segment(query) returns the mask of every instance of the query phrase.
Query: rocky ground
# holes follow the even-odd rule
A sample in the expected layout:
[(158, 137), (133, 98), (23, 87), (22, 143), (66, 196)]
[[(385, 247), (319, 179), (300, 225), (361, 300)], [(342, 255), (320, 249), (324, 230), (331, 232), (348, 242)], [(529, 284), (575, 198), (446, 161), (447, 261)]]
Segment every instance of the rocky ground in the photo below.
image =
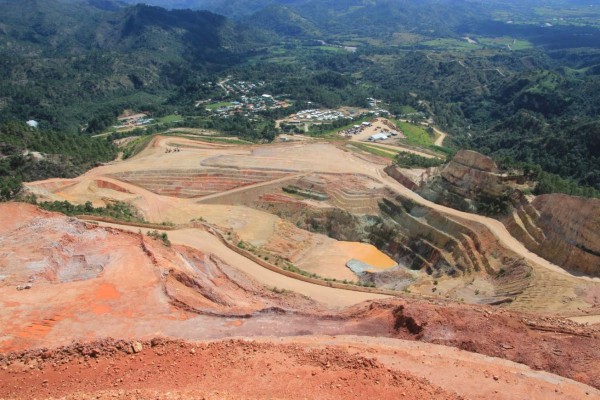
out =
[[(161, 339), (138, 341), (106, 340), (84, 344), (80, 343), (52, 350), (46, 349), (6, 355), (0, 358), (0, 399), (54, 398), (69, 399), (242, 399), (275, 398), (298, 399), (345, 399), (356, 398), (399, 399), (525, 398), (534, 399), (569, 399), (596, 398), (600, 392), (580, 384), (554, 376), (525, 369), (517, 364), (503, 363), (466, 353), (448, 352), (442, 346), (415, 347), (403, 342), (383, 342), (347, 337), (339, 338), (306, 337), (298, 340), (274, 339), (253, 341), (235, 340), (196, 343)], [(433, 374), (427, 372), (434, 357), (439, 365), (453, 363), (455, 368), (443, 368)], [(441, 388), (438, 383), (446, 383), (446, 388)], [(414, 357), (421, 353), (420, 362)]]
[(75, 399), (121, 398), (126, 399), (165, 398), (188, 399), (291, 398), (319, 398), (323, 399), (376, 397), (382, 399), (393, 399), (400, 395), (407, 398), (456, 399), (460, 397), (412, 375), (390, 370), (373, 359), (351, 354), (338, 348), (312, 350), (293, 345), (277, 345), (233, 340), (221, 342), (198, 344), (157, 340), (131, 343), (107, 340), (86, 345), (76, 345), (55, 351), (45, 351), (40, 354), (23, 354), (1, 372), (0, 397), (31, 398), (35, 396)]

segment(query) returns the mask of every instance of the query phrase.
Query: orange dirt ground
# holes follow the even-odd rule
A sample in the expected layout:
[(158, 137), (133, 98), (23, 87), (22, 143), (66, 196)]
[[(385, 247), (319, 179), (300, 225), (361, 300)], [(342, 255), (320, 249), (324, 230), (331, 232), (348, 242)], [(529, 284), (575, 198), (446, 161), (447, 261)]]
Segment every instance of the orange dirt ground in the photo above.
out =
[(0, 398), (24, 399), (37, 398), (85, 399), (260, 399), (348, 399), (352, 398), (403, 399), (544, 399), (595, 399), (600, 392), (573, 381), (542, 372), (537, 372), (515, 363), (497, 361), (491, 358), (434, 345), (388, 340), (377, 341), (354, 337), (306, 337), (297, 339), (283, 338), (279, 340), (229, 340), (213, 342), (188, 342), (154, 339), (147, 341), (119, 341), (109, 339), (85, 344), (77, 343), (67, 347), (11, 354), (0, 360)]
[[(398, 387), (391, 383), (397, 380), (384, 368), (384, 377), (366, 375), (364, 369), (341, 369), (334, 375), (325, 374), (323, 381), (305, 358), (291, 359), (291, 364), (271, 360), (279, 360), (276, 353), (288, 354), (286, 347), (273, 347), (274, 337), (296, 336), (290, 343), (298, 354), (304, 354), (310, 346), (336, 345), (335, 339), (310, 339), (312, 335), (360, 335), (353, 346), (340, 346), (361, 354), (372, 353), (404, 377), (407, 374), (439, 380), (439, 386), (450, 392), (422, 385), (415, 398), (454, 396), (455, 391), (466, 398), (488, 398), (498, 391), (497, 381), (548, 394), (538, 398), (564, 398), (557, 394), (578, 393), (566, 388), (574, 385), (580, 393), (598, 394), (589, 386), (580, 386), (557, 375), (563, 376), (600, 388), (597, 372), (600, 369), (600, 331), (565, 320), (432, 300), (391, 299), (357, 304), (344, 310), (287, 292), (272, 291), (213, 255), (182, 246), (166, 247), (159, 242), (133, 233), (86, 224), (75, 219), (37, 210), (28, 204), (3, 204), (1, 214), (3, 233), (0, 237), (3, 253), (18, 261), (13, 263), (3, 256), (3, 280), (0, 286), (1, 348), (6, 355), (0, 356), (0, 396), (27, 398), (31, 390), (42, 385), (44, 396), (79, 396), (81, 391), (120, 396), (120, 388), (142, 391), (133, 393), (141, 398), (169, 386), (184, 396), (194, 396), (199, 391), (224, 393), (231, 398), (278, 396), (287, 376), (303, 376), (305, 369), (314, 377), (316, 387), (326, 388), (331, 383), (347, 377), (349, 389), (360, 395), (367, 390), (382, 390), (380, 398), (398, 394), (399, 389), (412, 393), (412, 385)], [(38, 348), (54, 349), (73, 341), (94, 341), (108, 336), (132, 341), (135, 337), (147, 340), (158, 335), (201, 341), (235, 336), (256, 337), (271, 344), (251, 352), (260, 359), (241, 355), (239, 361), (223, 361), (208, 353), (216, 372), (214, 380), (202, 380), (190, 386), (189, 378), (204, 375), (208, 360), (197, 365), (179, 355), (155, 368), (159, 362), (148, 353), (141, 356), (120, 355), (97, 365), (92, 353), (79, 353), (82, 358), (62, 357), (59, 361), (41, 362), (56, 353), (32, 350), (24, 356), (10, 351)], [(239, 393), (233, 386), (217, 382), (217, 376), (230, 377), (235, 383), (249, 368), (268, 377), (268, 386), (248, 387)], [(478, 359), (475, 353), (456, 360), (456, 351), (448, 347), (427, 348), (435, 343), (499, 358)], [(503, 358), (557, 374), (541, 377), (525, 367), (511, 364), (507, 371)], [(458, 386), (458, 381), (479, 374), (486, 385)], [(436, 362), (461, 365), (445, 372), (432, 373)], [(279, 364), (274, 374), (258, 367), (251, 368), (253, 362)], [(74, 356), (81, 348), (101, 348), (93, 353), (104, 354), (103, 344), (75, 345)], [(323, 398), (342, 398), (335, 382), (331, 396), (324, 390)], [(283, 398), (303, 398), (300, 385)], [(360, 294), (326, 287), (317, 287), (322, 292)], [(33, 281), (31, 289), (15, 290), (20, 283)], [(34, 262), (42, 254), (51, 261), (41, 266)], [(398, 339), (424, 342), (422, 349)], [(413, 361), (410, 367), (403, 359), (422, 360), (426, 365)], [(188, 378), (172, 379), (169, 371)], [(98, 380), (80, 378), (91, 372)], [(101, 271), (90, 267), (103, 262)], [(180, 369), (189, 365), (190, 375)], [(405, 354), (400, 360), (394, 352)], [(44, 240), (31, 233), (38, 232)]]

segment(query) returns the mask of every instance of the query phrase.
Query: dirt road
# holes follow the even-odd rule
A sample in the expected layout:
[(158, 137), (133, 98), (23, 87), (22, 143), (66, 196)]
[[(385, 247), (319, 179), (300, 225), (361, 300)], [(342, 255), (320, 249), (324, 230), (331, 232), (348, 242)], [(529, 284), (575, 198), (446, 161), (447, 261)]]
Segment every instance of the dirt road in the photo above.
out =
[(442, 147), (445, 139), (447, 136), (448, 135), (444, 132), (435, 127), (431, 127), (438, 136), (435, 141), (434, 144), (434, 145)]
[[(387, 296), (326, 287), (309, 283), (285, 276), (269, 270), (228, 248), (216, 237), (201, 229), (182, 229), (167, 232), (169, 238), (173, 243), (184, 245), (201, 250), (202, 252), (214, 254), (230, 265), (251, 276), (265, 286), (288, 290), (307, 296), (331, 307), (345, 307), (357, 304), (366, 300), (390, 298)], [(138, 232), (140, 228), (126, 225), (99, 223), (103, 226), (108, 226), (134, 232)], [(144, 233), (149, 229), (142, 229)]]

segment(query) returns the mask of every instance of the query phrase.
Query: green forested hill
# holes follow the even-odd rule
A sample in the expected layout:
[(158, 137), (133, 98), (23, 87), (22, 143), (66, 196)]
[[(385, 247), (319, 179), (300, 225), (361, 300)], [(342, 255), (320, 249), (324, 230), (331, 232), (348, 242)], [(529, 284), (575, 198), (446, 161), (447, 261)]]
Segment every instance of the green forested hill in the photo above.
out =
[[(594, 18), (596, 7), (582, 7), (560, 0), (547, 0), (541, 8), (534, 2), (455, 0), (259, 0), (249, 1), (193, 0), (154, 1), (169, 7), (206, 7), (229, 14), (234, 20), (205, 11), (173, 10), (108, 0), (0, 0), (0, 122), (39, 120), (42, 130), (66, 133), (95, 132), (110, 126), (118, 113), (125, 109), (151, 112), (155, 117), (176, 112), (189, 116), (186, 123), (244, 131), (245, 137), (271, 139), (274, 134), (273, 121), (282, 111), (261, 114), (256, 119), (240, 116), (224, 121), (211, 116), (195, 103), (209, 98), (226, 103), (239, 99), (216, 84), (225, 77), (263, 83), (261, 91), (294, 99), (296, 108), (311, 101), (316, 107), (367, 106), (367, 97), (379, 98), (392, 113), (401, 114), (405, 108), (417, 110), (450, 132), (454, 146), (477, 149), (507, 162), (536, 165), (578, 183), (600, 188), (600, 163), (598, 159), (600, 89), (600, 29)], [(356, 52), (348, 52), (343, 46), (356, 46)], [(558, 19), (567, 9), (569, 18)]]
[(125, 108), (153, 109), (177, 86), (186, 81), (220, 71), (242, 61), (245, 54), (262, 43), (264, 37), (248, 28), (240, 28), (224, 17), (207, 12), (169, 11), (157, 7), (139, 6), (101, 9), (91, 4), (61, 0), (5, 0), (0, 2), (0, 119), (39, 120), (53, 129), (77, 131), (98, 114), (114, 114)]
[(273, 32), (281, 36), (298, 38), (319, 37), (323, 34), (318, 27), (312, 22), (295, 11), (288, 7), (280, 5), (270, 5), (250, 16), (242, 19), (243, 23)]
[(576, 74), (570, 66), (574, 66), (570, 52), (549, 55), (539, 51), (529, 51), (525, 53), (486, 54), (472, 57), (468, 54), (430, 54), (419, 52), (398, 54), (392, 62), (379, 64), (368, 69), (368, 80), (416, 93), (425, 100), (437, 123), (445, 127), (453, 134), (453, 139), (458, 147), (470, 147), (505, 160), (539, 165), (545, 170), (574, 180), (584, 185), (600, 188), (600, 133), (599, 129), (600, 76), (585, 68), (579, 69)]

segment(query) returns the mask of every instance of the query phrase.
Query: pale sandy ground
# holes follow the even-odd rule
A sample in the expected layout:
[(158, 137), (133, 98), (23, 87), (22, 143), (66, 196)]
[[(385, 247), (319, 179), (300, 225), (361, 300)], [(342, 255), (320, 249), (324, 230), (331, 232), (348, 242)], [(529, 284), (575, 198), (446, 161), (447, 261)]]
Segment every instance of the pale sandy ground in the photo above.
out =
[[(157, 195), (144, 189), (106, 177), (106, 174), (135, 170), (172, 169), (199, 169), (213, 166), (247, 168), (268, 168), (289, 171), (290, 176), (314, 171), (332, 173), (353, 173), (366, 175), (419, 204), (432, 208), (448, 215), (484, 225), (497, 237), (502, 244), (524, 258), (547, 280), (561, 280), (559, 287), (552, 287), (553, 291), (575, 292), (578, 286), (585, 283), (600, 283), (600, 278), (571, 275), (563, 269), (527, 250), (524, 245), (510, 235), (502, 223), (494, 219), (462, 212), (427, 201), (385, 174), (381, 165), (374, 164), (356, 156), (351, 151), (325, 143), (292, 143), (257, 146), (238, 146), (204, 143), (181, 138), (162, 138), (158, 137), (148, 149), (132, 159), (119, 163), (97, 168), (78, 178), (71, 180), (56, 179), (28, 184), (31, 189), (39, 195), (58, 200), (65, 199), (80, 203), (90, 200), (97, 204), (103, 202), (104, 197), (130, 201), (141, 210), (149, 221), (183, 223), (201, 217), (216, 225), (235, 228), (243, 239), (258, 244), (265, 243), (273, 234), (274, 224), (278, 220), (275, 216), (245, 207), (199, 204), (195, 199), (182, 199)], [(182, 144), (189, 143), (197, 146), (177, 153), (164, 153), (165, 146), (175, 141)], [(131, 193), (94, 187), (94, 181), (100, 179), (111, 182)], [(306, 255), (309, 264), (319, 259), (316, 251), (313, 255)], [(346, 253), (342, 250), (338, 259), (340, 264), (345, 264)], [(556, 298), (557, 304), (547, 304), (548, 310), (560, 303), (560, 298)], [(198, 248), (202, 249), (201, 243), (197, 242)]]
[(587, 316), (571, 317), (567, 319), (569, 319), (575, 322), (592, 325), (599, 324), (600, 324), (600, 315), (589, 315)]
[(447, 137), (447, 133), (444, 132), (435, 127), (432, 127), (435, 132), (436, 132), (438, 136), (435, 141), (434, 144), (434, 145), (439, 146), (443, 146), (443, 143), (446, 137)]
[[(267, 166), (274, 169), (286, 169), (299, 172), (316, 171), (338, 173), (361, 173), (367, 175), (420, 204), (437, 210), (449, 215), (480, 223), (488, 227), (503, 244), (534, 264), (568, 276), (573, 276), (561, 268), (527, 250), (519, 241), (512, 237), (501, 222), (490, 218), (463, 212), (436, 204), (424, 199), (385, 174), (379, 166), (353, 156), (351, 152), (345, 152), (330, 144), (323, 143), (272, 145), (256, 147), (206, 144), (205, 148), (168, 154), (164, 154), (164, 137), (134, 159), (118, 164), (96, 168), (79, 178), (67, 182), (78, 184), (54, 195), (74, 201), (89, 192), (89, 180), (111, 173), (134, 170), (141, 170), (158, 168), (172, 169), (200, 167), (200, 165), (234, 166), (250, 168), (259, 168)], [(197, 205), (190, 201), (157, 195), (134, 186), (119, 182), (123, 187), (136, 193), (136, 205), (146, 203), (147, 214), (151, 221), (166, 220), (177, 223), (187, 218), (201, 216), (206, 213), (198, 212)], [(56, 179), (34, 183), (28, 187), (39, 186), (45, 182), (66, 182)], [(599, 278), (576, 277), (579, 279), (600, 282)], [(175, 140), (186, 142), (186, 139), (167, 138), (168, 142)], [(100, 197), (92, 194), (88, 197)], [(123, 195), (124, 199), (132, 195)]]
[(340, 280), (358, 281), (357, 277), (349, 268), (345, 267), (345, 262), (354, 259), (362, 261), (378, 269), (383, 270), (394, 267), (397, 263), (372, 245), (361, 243), (337, 241), (326, 237), (319, 237), (320, 241), (308, 252), (302, 256), (296, 264), (300, 268), (306, 271), (314, 273), (323, 277), (332, 278)]

